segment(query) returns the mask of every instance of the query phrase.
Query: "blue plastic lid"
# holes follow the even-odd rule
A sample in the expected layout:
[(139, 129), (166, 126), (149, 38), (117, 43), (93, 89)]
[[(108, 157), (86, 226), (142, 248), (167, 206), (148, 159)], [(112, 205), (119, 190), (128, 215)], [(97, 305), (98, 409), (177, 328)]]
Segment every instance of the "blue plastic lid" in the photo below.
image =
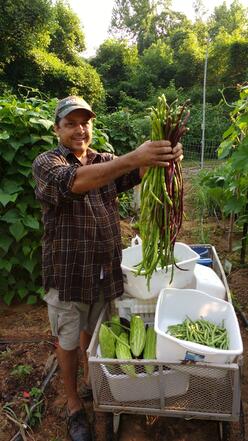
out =
[(201, 258), (197, 260), (197, 263), (205, 266), (212, 267), (213, 261), (211, 258)]
[(200, 255), (201, 258), (208, 257), (209, 249), (207, 247), (191, 246), (191, 249), (195, 251), (196, 253)]

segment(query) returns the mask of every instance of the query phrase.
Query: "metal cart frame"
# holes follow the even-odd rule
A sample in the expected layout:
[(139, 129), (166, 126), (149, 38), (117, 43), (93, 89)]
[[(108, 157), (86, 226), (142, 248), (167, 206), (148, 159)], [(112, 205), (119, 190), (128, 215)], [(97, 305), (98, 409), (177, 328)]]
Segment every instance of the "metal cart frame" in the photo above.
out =
[[(244, 421), (242, 412), (241, 391), (241, 376), (242, 356), (237, 357), (234, 363), (228, 364), (217, 364), (200, 362), (188, 363), (181, 362), (177, 363), (162, 363), (155, 360), (121, 360), (100, 358), (98, 354), (98, 336), (101, 323), (108, 319), (108, 311), (106, 307), (99, 317), (88, 351), (89, 369), (93, 392), (95, 412), (111, 412), (113, 416), (113, 433), (117, 434), (121, 413), (159, 416), (180, 417), (186, 419), (202, 419), (215, 420), (219, 422), (219, 437), (221, 441), (244, 441)], [(224, 284), (226, 289), (226, 300), (231, 301), (231, 296), (225, 274), (215, 248), (210, 245), (193, 245), (207, 247), (209, 256), (213, 262), (213, 268)], [(137, 375), (135, 380), (122, 373), (121, 367), (125, 365), (134, 365)], [(153, 378), (145, 373), (145, 365), (154, 365), (156, 373)], [(149, 322), (153, 321), (153, 314), (144, 314), (144, 321)]]

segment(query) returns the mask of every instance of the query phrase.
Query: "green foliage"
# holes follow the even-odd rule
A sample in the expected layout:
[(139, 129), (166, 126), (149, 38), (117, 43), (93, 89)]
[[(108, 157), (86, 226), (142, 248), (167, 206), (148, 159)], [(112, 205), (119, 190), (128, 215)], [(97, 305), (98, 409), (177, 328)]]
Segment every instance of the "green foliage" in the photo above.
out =
[(53, 4), (52, 0), (23, 0), (17, 3), (12, 0), (1, 2), (0, 11), (0, 41), (1, 45), (0, 66), (0, 90), (4, 91), (7, 84), (14, 93), (18, 93), (20, 84), (38, 89), (47, 96), (54, 96), (63, 97), (70, 94), (77, 94), (85, 96), (92, 103), (98, 102), (100, 108), (105, 96), (102, 84), (98, 74), (92, 66), (82, 59), (80, 54), (85, 47), (84, 33), (78, 17), (64, 0), (58, 0)]
[[(221, 103), (218, 105), (213, 105), (210, 103), (206, 103), (206, 120), (205, 137), (209, 142), (212, 141), (214, 151), (217, 158), (217, 149), (221, 141), (222, 133), (227, 129), (228, 125), (226, 107)], [(184, 144), (189, 144), (193, 143), (195, 139), (201, 139), (202, 108), (202, 104), (193, 104), (191, 107), (191, 113), (188, 125), (189, 131), (186, 135), (183, 140)], [(205, 157), (213, 157), (213, 151), (210, 151), (205, 153), (208, 155)]]
[[(223, 135), (223, 140), (220, 145), (218, 151), (219, 158), (227, 160), (225, 165), (214, 170), (200, 173), (194, 185), (197, 190), (194, 195), (198, 200), (197, 204), (202, 209), (207, 207), (208, 213), (214, 212), (218, 209), (222, 215), (227, 216), (231, 215), (235, 216), (237, 226), (245, 231), (248, 223), (248, 167), (247, 163), (248, 151), (248, 85), (239, 86), (239, 98), (231, 107), (230, 117), (231, 123)], [(246, 244), (243, 236), (242, 240), (243, 244), (243, 257), (245, 254), (245, 248)]]
[(32, 75), (32, 86), (38, 89), (45, 94), (54, 96), (63, 97), (71, 94), (82, 95), (92, 104), (100, 102), (104, 99), (104, 90), (100, 79), (94, 68), (86, 62), (82, 61), (80, 66), (74, 66), (67, 64), (62, 61), (55, 55), (42, 50), (33, 50), (26, 56), (25, 63), (16, 60), (6, 67), (6, 75), (15, 89), (16, 84), (30, 85), (30, 78)]
[(45, 40), (44, 38), (47, 33), (52, 20), (52, 5), (51, 0), (23, 0), (17, 2), (13, 0), (6, 0), (1, 2), (0, 9), (0, 43), (1, 49), (0, 62), (7, 63), (17, 57), (21, 58), (27, 51), (40, 43), (43, 47)]
[(101, 119), (103, 123), (109, 130), (109, 136), (110, 142), (113, 146), (116, 153), (118, 155), (124, 154), (134, 149), (138, 144), (140, 134), (135, 122), (134, 118), (132, 113), (124, 109), (105, 116), (101, 115)]
[(11, 371), (11, 375), (16, 377), (20, 379), (25, 377), (29, 375), (32, 371), (33, 370), (32, 366), (24, 364), (25, 365), (20, 364), (20, 365), (15, 366), (13, 370)]
[(122, 218), (126, 218), (134, 214), (134, 211), (132, 206), (133, 200), (133, 190), (129, 190), (129, 191), (120, 194), (118, 198), (119, 202), (119, 209), (120, 217)]
[(54, 53), (62, 60), (67, 63), (72, 64), (78, 64), (78, 60), (79, 58), (77, 54), (85, 50), (85, 37), (81, 27), (80, 21), (78, 17), (70, 8), (67, 3), (65, 4), (63, 0), (57, 0), (53, 7), (54, 19), (55, 23), (54, 26), (54, 30), (51, 35), (51, 41), (48, 50)]
[(225, 205), (225, 210), (228, 214), (235, 213), (238, 217), (238, 223), (242, 226), (248, 222), (248, 167), (247, 163), (248, 151), (248, 85), (239, 86), (239, 99), (233, 104), (233, 109), (230, 113), (231, 124), (223, 135), (223, 140), (220, 145), (218, 153), (220, 158), (228, 158), (228, 163), (232, 171), (231, 176), (229, 176), (227, 191), (229, 195), (228, 201)]
[[(41, 152), (51, 149), (57, 145), (57, 140), (53, 132), (53, 115), (57, 100), (55, 99), (46, 102), (38, 98), (30, 98), (23, 101), (18, 100), (14, 97), (10, 97), (0, 100), (0, 271), (0, 295), (8, 305), (14, 300), (25, 301), (30, 304), (34, 303), (44, 294), (41, 285), (41, 237), (42, 233), (40, 204), (35, 200), (34, 189), (34, 183), (31, 169), (33, 160)], [(98, 150), (105, 151), (113, 151), (107, 136), (99, 127), (94, 133), (93, 147)]]
[(194, 178), (192, 182), (192, 185), (195, 190), (193, 196), (195, 207), (195, 211), (199, 219), (202, 215), (204, 217), (213, 216), (217, 214), (222, 218), (226, 217), (224, 208), (226, 203), (228, 199), (228, 195), (226, 193), (226, 188), (228, 184), (229, 176), (231, 172), (230, 166), (228, 164), (224, 164), (217, 167), (211, 170), (205, 169), (201, 170)]
[(39, 153), (55, 146), (56, 140), (52, 131), (53, 122), (50, 115), (55, 105), (55, 100), (47, 103), (41, 100), (32, 98), (23, 102), (18, 101), (14, 98), (0, 101), (0, 177), (0, 266), (1, 270), (0, 277), (0, 294), (8, 305), (15, 297), (30, 304), (35, 303), (38, 297), (42, 295), (40, 275), (41, 264), (40, 259), (40, 238), (41, 234), (40, 215), (40, 207), (34, 196), (34, 185), (31, 167), (33, 160)]
[(104, 132), (101, 128), (96, 126), (96, 123), (93, 130), (93, 137), (92, 144), (92, 148), (100, 152), (105, 152), (114, 153), (114, 149), (113, 147), (109, 142), (109, 137), (106, 132)]
[(111, 39), (108, 39), (100, 46), (95, 57), (91, 61), (92, 65), (96, 68), (102, 79), (107, 92), (106, 100), (107, 106), (112, 111), (117, 109), (120, 100), (120, 96), (123, 90), (130, 90), (130, 79), (132, 75), (132, 72), (137, 62), (137, 51), (136, 47), (129, 47), (126, 41), (119, 41)]
[(186, 25), (188, 21), (185, 15), (171, 10), (170, 8), (171, 4), (170, 0), (161, 2), (160, 0), (155, 0), (151, 2), (150, 0), (143, 0), (139, 1), (135, 0), (129, 0), (125, 1), (121, 0), (115, 0), (111, 22), (111, 33), (118, 38), (128, 38), (132, 41), (136, 41), (139, 53), (142, 54), (144, 50), (148, 48), (162, 37), (164, 38), (168, 37), (173, 30), (178, 29)]

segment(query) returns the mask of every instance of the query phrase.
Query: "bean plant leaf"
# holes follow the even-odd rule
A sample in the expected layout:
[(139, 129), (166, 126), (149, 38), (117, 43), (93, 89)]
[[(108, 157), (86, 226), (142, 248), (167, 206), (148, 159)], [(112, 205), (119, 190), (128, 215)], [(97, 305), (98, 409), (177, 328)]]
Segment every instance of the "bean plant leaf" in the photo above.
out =
[(1, 270), (4, 269), (8, 272), (10, 272), (12, 267), (12, 263), (8, 260), (4, 259), (1, 259), (0, 262), (0, 268)]
[(8, 223), (15, 223), (19, 221), (20, 217), (18, 210), (14, 209), (11, 209), (7, 211), (0, 219)]
[(10, 145), (14, 148), (15, 152), (16, 151), (23, 145), (23, 142), (21, 141), (13, 140), (9, 140)]
[(16, 222), (16, 223), (11, 225), (9, 229), (9, 230), (12, 235), (16, 240), (18, 243), (27, 233), (27, 232), (24, 228), (23, 224), (20, 222)]
[(223, 141), (220, 145), (218, 149), (218, 158), (220, 159), (224, 159), (228, 157), (231, 153), (233, 148), (233, 141), (227, 140), (229, 141)]
[(47, 136), (49, 135), (45, 136), (42, 136), (41, 139), (48, 143), (48, 144), (53, 145), (54, 141), (55, 141), (55, 137), (51, 136)]
[(244, 172), (246, 171), (247, 173), (248, 169), (248, 164), (247, 160), (248, 156), (248, 137), (246, 138), (245, 138), (243, 142), (241, 142), (238, 149), (233, 153), (232, 158), (232, 163), (233, 167)]
[(242, 115), (237, 119), (237, 123), (240, 128), (243, 128), (247, 126), (248, 124), (248, 112)]
[(39, 118), (30, 118), (29, 122), (33, 124), (41, 125), (42, 126), (47, 130), (49, 130), (54, 124), (54, 122), (50, 120)]
[(7, 179), (3, 181), (3, 190), (8, 193), (10, 194), (17, 193), (23, 190), (23, 187), (18, 183)]
[(0, 202), (4, 207), (10, 202), (15, 202), (18, 196), (18, 194), (13, 194), (11, 195), (6, 193), (2, 193), (0, 190)]
[(18, 295), (22, 301), (25, 297), (26, 297), (28, 293), (26, 288), (19, 288), (18, 291)]
[(38, 230), (39, 228), (39, 224), (38, 220), (34, 217), (30, 215), (26, 215), (22, 220), (24, 225), (26, 225), (26, 226), (31, 228), (34, 229)]
[(32, 174), (31, 166), (29, 169), (25, 167), (19, 167), (18, 170), (18, 172), (25, 176), (26, 177), (27, 177)]
[(28, 304), (32, 305), (37, 303), (37, 297), (34, 295), (29, 295), (27, 300), (27, 304)]
[(6, 140), (10, 138), (8, 137), (10, 137), (8, 132), (6, 131), (2, 131), (4, 132), (0, 133), (0, 140)]
[(11, 238), (7, 235), (2, 235), (1, 233), (0, 238), (0, 248), (6, 252), (8, 252), (10, 246), (13, 242), (13, 239)]
[(223, 140), (224, 139), (231, 137), (233, 140), (238, 134), (238, 132), (236, 131), (234, 126), (232, 125), (224, 132), (223, 136)]
[(232, 213), (237, 214), (241, 212), (244, 208), (246, 203), (246, 198), (241, 198), (237, 199), (236, 195), (234, 195), (227, 200), (224, 208), (224, 212), (228, 214)]
[(11, 303), (15, 295), (15, 292), (13, 291), (8, 291), (10, 292), (5, 293), (3, 297), (4, 302), (9, 306)]
[(3, 158), (10, 164), (11, 164), (14, 158), (16, 153), (14, 149), (10, 150), (12, 149), (6, 149), (1, 152)]
[(34, 259), (31, 260), (30, 258), (26, 258), (22, 263), (22, 266), (31, 274), (32, 274), (35, 267), (37, 263), (38, 262)]

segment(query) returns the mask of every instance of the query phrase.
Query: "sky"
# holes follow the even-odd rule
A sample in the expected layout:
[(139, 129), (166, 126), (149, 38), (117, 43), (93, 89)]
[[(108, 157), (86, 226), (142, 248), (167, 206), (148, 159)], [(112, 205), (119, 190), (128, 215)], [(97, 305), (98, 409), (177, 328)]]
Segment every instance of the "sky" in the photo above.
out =
[[(76, 12), (80, 19), (84, 29), (87, 49), (83, 54), (85, 56), (92, 56), (103, 41), (108, 38), (108, 29), (110, 24), (113, 5), (114, 5), (114, 0), (91, 0), (87, 1), (77, 0), (69, 0), (69, 3), (74, 12)], [(190, 19), (194, 20), (194, 14), (192, 5), (194, 0), (172, 0), (172, 10), (179, 11), (185, 13)], [(205, 0), (204, 3), (209, 16), (213, 11), (215, 7), (221, 5), (224, 0)], [(243, 5), (248, 7), (248, 0), (240, 0)], [(226, 0), (227, 7), (231, 4), (233, 0)]]

